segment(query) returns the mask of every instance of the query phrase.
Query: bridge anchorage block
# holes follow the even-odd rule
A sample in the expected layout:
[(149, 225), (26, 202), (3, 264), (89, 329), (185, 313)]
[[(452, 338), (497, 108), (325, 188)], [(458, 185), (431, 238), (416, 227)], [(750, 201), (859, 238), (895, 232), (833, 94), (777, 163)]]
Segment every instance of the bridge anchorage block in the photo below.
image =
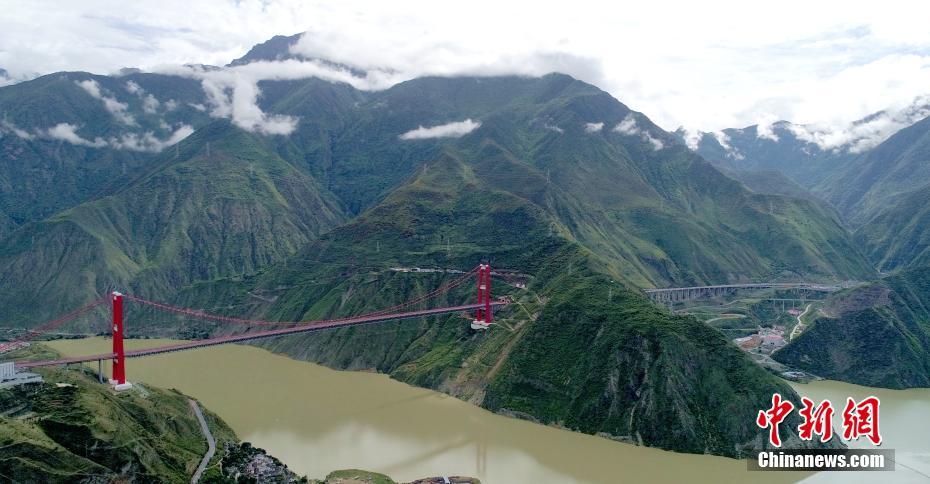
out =
[(115, 380), (111, 379), (108, 382), (112, 385), (114, 390), (118, 392), (129, 390), (134, 386), (130, 382), (120, 383)]
[(477, 319), (472, 321), (471, 326), (470, 324), (471, 329), (478, 330), (488, 330), (491, 323), (485, 321), (477, 320)]

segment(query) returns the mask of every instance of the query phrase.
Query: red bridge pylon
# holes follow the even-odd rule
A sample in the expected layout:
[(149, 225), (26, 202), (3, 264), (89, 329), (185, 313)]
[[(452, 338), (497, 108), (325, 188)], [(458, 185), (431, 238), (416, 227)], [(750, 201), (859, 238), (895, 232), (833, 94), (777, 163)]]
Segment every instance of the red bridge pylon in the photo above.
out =
[(480, 264), (477, 273), (477, 304), (484, 304), (483, 308), (479, 307), (476, 311), (475, 318), (471, 324), (471, 328), (477, 330), (484, 330), (488, 329), (492, 321), (491, 300), (491, 270), (489, 264)]
[(125, 371), (125, 354), (123, 340), (124, 327), (123, 324), (123, 295), (118, 292), (112, 292), (112, 306), (113, 332), (112, 343), (113, 358), (112, 373), (110, 382), (117, 391), (130, 389), (132, 385), (126, 382)]

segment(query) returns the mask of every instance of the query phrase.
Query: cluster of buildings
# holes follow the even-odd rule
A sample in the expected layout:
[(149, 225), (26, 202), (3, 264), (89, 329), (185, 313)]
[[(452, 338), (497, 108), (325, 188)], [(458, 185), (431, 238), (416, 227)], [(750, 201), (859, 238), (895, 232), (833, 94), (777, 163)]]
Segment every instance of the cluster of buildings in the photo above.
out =
[(289, 470), (287, 466), (268, 454), (263, 450), (252, 446), (248, 443), (237, 444), (233, 442), (226, 442), (224, 446), (225, 455), (222, 462), (223, 473), (239, 482), (272, 482), (284, 484), (293, 484), (307, 481)]
[(743, 350), (749, 352), (769, 355), (782, 347), (786, 344), (785, 335), (785, 326), (776, 326), (771, 328), (759, 327), (757, 333), (749, 336), (734, 339), (733, 342)]

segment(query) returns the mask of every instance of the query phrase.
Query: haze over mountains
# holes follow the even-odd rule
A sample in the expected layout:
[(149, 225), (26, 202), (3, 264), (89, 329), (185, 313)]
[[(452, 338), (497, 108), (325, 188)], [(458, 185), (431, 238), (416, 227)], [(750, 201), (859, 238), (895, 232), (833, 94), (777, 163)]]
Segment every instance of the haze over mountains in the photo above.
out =
[[(728, 170), (737, 178), (759, 177), (761, 172), (778, 173), (827, 202), (838, 211), (844, 224), (852, 230), (857, 243), (881, 271), (926, 264), (927, 239), (918, 216), (923, 209), (921, 203), (930, 185), (930, 142), (928, 138), (930, 106), (925, 99), (919, 99), (905, 109), (893, 113), (879, 112), (854, 123), (845, 134), (835, 134), (833, 138), (812, 136), (810, 129), (781, 121), (763, 129), (757, 126), (726, 130), (720, 135), (704, 134), (692, 146), (707, 159)], [(768, 190), (777, 190), (789, 184), (773, 179)]]
[[(739, 455), (765, 441), (752, 422), (775, 390), (796, 397), (790, 388), (754, 364), (720, 333), (693, 318), (675, 315), (647, 301), (638, 288), (772, 280), (873, 281), (881, 270), (919, 265), (926, 255), (924, 226), (913, 223), (930, 180), (926, 170), (927, 121), (901, 131), (874, 148), (856, 153), (813, 148), (786, 125), (774, 125), (772, 140), (751, 130), (727, 131), (729, 148), (705, 136), (692, 152), (679, 135), (667, 132), (602, 90), (561, 73), (537, 77), (423, 77), (389, 85), (380, 74), (293, 55), (290, 47), (297, 37), (275, 37), (224, 68), (197, 66), (159, 74), (127, 71), (117, 77), (60, 72), (0, 89), (0, 305), (8, 325), (30, 326), (117, 289), (151, 298), (275, 320), (301, 320), (378, 309), (413, 297), (444, 281), (445, 275), (409, 275), (390, 267), (470, 268), (484, 258), (497, 267), (529, 275), (526, 294), (526, 314), (507, 308), (501, 316), (514, 330), (475, 334), (457, 316), (409, 323), (406, 331), (388, 333), (356, 328), (271, 341), (270, 349), (341, 368), (375, 368), (410, 383), (437, 388), (501, 412), (642, 444), (693, 452)], [(142, 318), (128, 331), (137, 335), (215, 334), (235, 329)], [(460, 303), (472, 297), (465, 291), (448, 296)]]

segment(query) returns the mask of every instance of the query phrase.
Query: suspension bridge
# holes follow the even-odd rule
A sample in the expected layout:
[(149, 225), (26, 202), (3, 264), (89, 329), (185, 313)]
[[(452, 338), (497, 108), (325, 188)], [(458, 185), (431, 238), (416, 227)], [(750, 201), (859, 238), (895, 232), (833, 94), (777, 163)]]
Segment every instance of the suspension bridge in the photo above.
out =
[[(111, 383), (119, 390), (131, 387), (126, 381), (126, 359), (190, 350), (212, 346), (348, 327), (374, 324), (383, 322), (453, 313), (475, 312), (470, 327), (476, 330), (487, 330), (492, 323), (494, 309), (509, 302), (505, 299), (491, 299), (491, 269), (489, 264), (481, 264), (456, 279), (428, 293), (400, 304), (374, 312), (342, 318), (310, 321), (274, 321), (242, 318), (208, 313), (200, 310), (173, 306), (131, 295), (114, 292), (93, 302), (37, 327), (15, 341), (0, 344), (0, 352), (24, 346), (28, 341), (50, 333), (63, 325), (108, 303), (112, 310), (112, 351), (108, 353), (47, 360), (29, 360), (15, 362), (15, 367), (23, 369), (98, 361), (98, 373), (102, 380), (102, 365), (104, 361), (112, 361)], [(128, 351), (124, 349), (124, 321), (123, 306), (126, 301), (149, 307), (155, 310), (219, 322), (246, 325), (250, 327), (272, 327), (271, 329), (251, 330), (241, 333)], [(444, 294), (463, 284), (476, 275), (477, 301), (469, 304), (412, 310), (411, 306), (424, 305), (439, 295)]]

